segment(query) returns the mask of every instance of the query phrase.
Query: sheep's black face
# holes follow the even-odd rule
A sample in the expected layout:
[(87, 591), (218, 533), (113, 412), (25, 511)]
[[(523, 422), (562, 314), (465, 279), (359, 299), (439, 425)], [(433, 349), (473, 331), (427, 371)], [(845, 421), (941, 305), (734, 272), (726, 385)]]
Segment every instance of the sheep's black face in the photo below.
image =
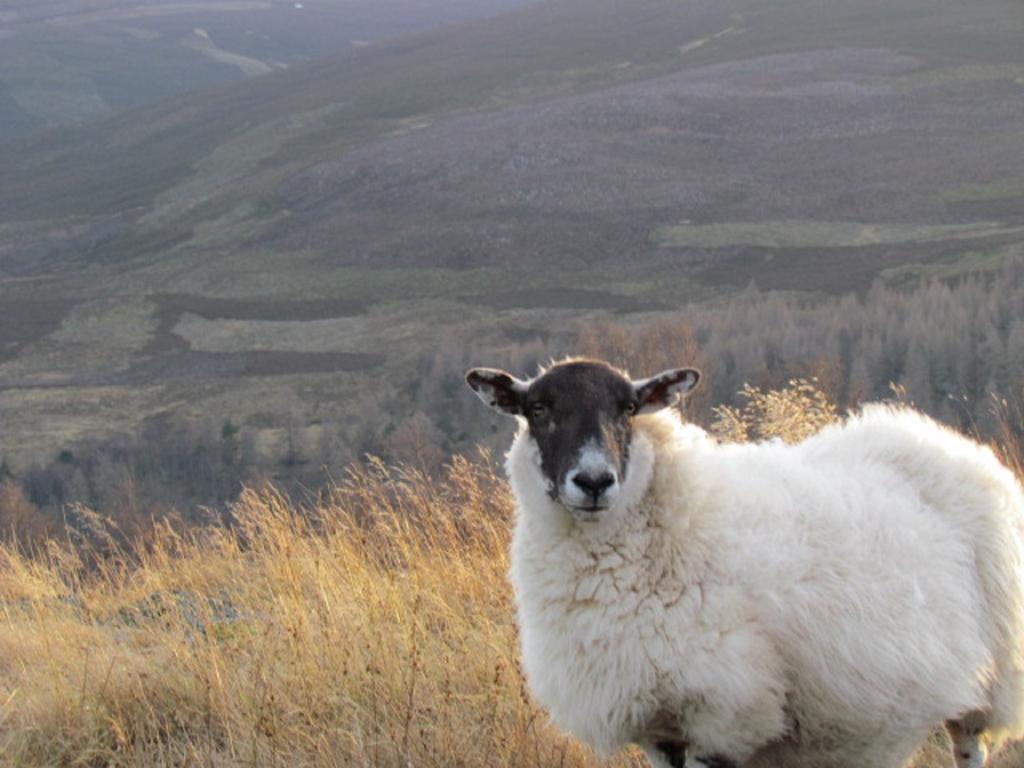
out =
[(627, 468), (633, 416), (638, 409), (636, 395), (630, 381), (609, 367), (590, 363), (573, 363), (555, 367), (531, 383), (523, 400), (523, 412), (540, 452), (542, 471), (549, 482), (552, 495), (572, 510), (596, 512), (614, 501)]
[(487, 404), (502, 412), (524, 418), (540, 453), (542, 471), (548, 483), (550, 495), (579, 516), (593, 515), (613, 504), (627, 473), (634, 415), (663, 408), (697, 384), (699, 373), (692, 369), (673, 369), (650, 379), (634, 382), (610, 365), (599, 361), (579, 360), (557, 364), (532, 381), (521, 381), (504, 372), (491, 369), (472, 369), (467, 375), (468, 384)]

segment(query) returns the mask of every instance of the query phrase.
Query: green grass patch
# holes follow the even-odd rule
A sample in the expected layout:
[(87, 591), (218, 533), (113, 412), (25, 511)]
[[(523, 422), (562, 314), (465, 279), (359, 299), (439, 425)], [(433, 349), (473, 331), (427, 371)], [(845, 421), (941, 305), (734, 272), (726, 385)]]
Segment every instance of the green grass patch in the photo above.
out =
[(955, 83), (966, 83), (1009, 79), (1024, 84), (1024, 64), (1014, 63), (982, 63), (930, 69), (915, 72), (886, 79), (890, 84), (915, 87)]
[(991, 221), (957, 225), (895, 224), (874, 224), (851, 222), (829, 222), (806, 220), (777, 220), (762, 222), (719, 222), (707, 224), (688, 224), (660, 227), (654, 233), (654, 240), (661, 247), (694, 247), (715, 248), (737, 246), (749, 246), (775, 248), (858, 247), (913, 242), (937, 242), (1012, 233), (1020, 228), (1007, 228)]
[(973, 183), (961, 184), (944, 190), (937, 195), (945, 203), (952, 204), (971, 202), (986, 202), (1020, 197), (1024, 197), (1024, 177), (1010, 177), (986, 183)]
[(527, 290), (502, 290), (491, 293), (479, 294), (463, 297), (467, 303), (484, 306), (497, 310), (530, 309), (606, 310), (621, 313), (631, 313), (663, 309), (667, 308), (660, 303), (608, 291), (592, 290), (584, 290), (573, 288), (550, 287)]
[(1024, 244), (1015, 244), (1011, 246), (943, 255), (927, 262), (906, 264), (884, 270), (880, 274), (880, 278), (891, 285), (897, 285), (929, 280), (949, 280), (966, 274), (992, 271), (1000, 268), (1006, 259), (1024, 254)]

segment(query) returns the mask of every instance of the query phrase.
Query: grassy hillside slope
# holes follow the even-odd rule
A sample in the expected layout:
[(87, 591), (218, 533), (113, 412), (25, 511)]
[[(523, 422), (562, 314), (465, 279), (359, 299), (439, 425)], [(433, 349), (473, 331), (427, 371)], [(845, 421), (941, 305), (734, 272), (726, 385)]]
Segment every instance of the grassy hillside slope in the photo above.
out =
[(304, 4), (279, 0), (206, 0), (202, 2), (151, 0), (6, 0), (0, 14), (0, 142), (41, 132), (48, 127), (77, 123), (121, 108), (158, 101), (162, 98), (285, 68), (348, 48), (369, 45), (387, 38), (498, 13), (519, 4), (521, 0), (436, 0), (427, 3), (404, 0), (328, 0)]
[(130, 428), (149, 415), (183, 407), (199, 418), (235, 418), (272, 457), (281, 455), (282, 429), (326, 428), (355, 445), (351, 415), (372, 413), (404, 390), (417, 357), (442, 339), (472, 336), (494, 348), (605, 310), (641, 316), (732, 291), (753, 279), (768, 288), (833, 291), (864, 288), (883, 272), (904, 279), (996, 264), (1024, 244), (1024, 54), (1018, 44), (1024, 17), (1001, 0), (892, 3), (724, 0), (552, 0), (493, 19), (397, 40), (10, 145), (0, 157), (0, 402), (16, 463), (48, 455), (81, 435)]

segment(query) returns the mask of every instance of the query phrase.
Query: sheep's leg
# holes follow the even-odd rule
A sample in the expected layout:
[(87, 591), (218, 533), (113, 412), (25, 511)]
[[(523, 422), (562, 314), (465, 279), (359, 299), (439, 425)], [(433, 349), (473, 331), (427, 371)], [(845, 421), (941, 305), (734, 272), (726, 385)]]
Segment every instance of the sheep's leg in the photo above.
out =
[(657, 752), (659, 756), (669, 768), (686, 768), (687, 758), (687, 745), (684, 741), (668, 740), (662, 740), (655, 743), (654, 748)]
[(659, 760), (671, 768), (737, 768), (736, 763), (721, 756), (710, 756), (688, 757), (687, 743), (680, 741), (661, 740), (654, 745)]
[(985, 715), (980, 712), (972, 712), (958, 720), (946, 722), (946, 728), (952, 742), (952, 746), (956, 768), (984, 768), (988, 760), (988, 749), (984, 736), (986, 721)]
[(726, 758), (717, 756), (703, 756), (695, 759), (688, 764), (688, 768), (738, 768), (736, 763)]

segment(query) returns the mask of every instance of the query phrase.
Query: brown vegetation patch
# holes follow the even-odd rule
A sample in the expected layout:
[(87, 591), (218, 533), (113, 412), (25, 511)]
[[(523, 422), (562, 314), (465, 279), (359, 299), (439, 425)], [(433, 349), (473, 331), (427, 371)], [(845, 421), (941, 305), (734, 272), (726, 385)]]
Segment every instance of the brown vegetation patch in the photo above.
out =
[(622, 314), (667, 309), (664, 305), (658, 302), (605, 291), (564, 288), (540, 288), (542, 289), (514, 290), (464, 296), (460, 299), (466, 303), (485, 306), (498, 310), (534, 309), (605, 310)]
[(753, 282), (764, 290), (794, 290), (797, 285), (803, 290), (843, 293), (853, 290), (865, 290), (871, 285), (879, 272), (894, 263), (901, 263), (905, 259), (894, 258), (894, 246), (831, 249), (817, 248), (790, 248), (780, 249), (747, 246), (722, 249), (710, 256), (708, 265), (696, 275), (696, 279), (708, 286), (743, 286)]
[(385, 357), (379, 354), (363, 353), (319, 353), (276, 351), (254, 351), (239, 354), (243, 361), (243, 375), (265, 376), (270, 375), (285, 375), (295, 373), (327, 373), (343, 371), (362, 371), (376, 367), (384, 362)]
[(718, 249), (707, 253), (702, 257), (691, 257), (693, 264), (699, 268), (694, 277), (706, 286), (746, 286), (752, 281), (765, 290), (792, 290), (821, 291), (836, 294), (867, 290), (884, 270), (900, 265), (941, 261), (956, 261), (977, 250), (1005, 247), (1022, 241), (1020, 233), (979, 238), (966, 242), (961, 241), (826, 248), (774, 248), (746, 246)]
[(66, 299), (44, 300), (21, 300), (3, 301), (0, 307), (0, 364), (15, 357), (25, 345), (40, 340), (59, 329), (63, 321), (74, 306), (74, 302)]
[(511, 341), (518, 344), (527, 343), (536, 340), (543, 342), (548, 341), (552, 336), (551, 331), (544, 329), (537, 328), (517, 327), (513, 326), (502, 329), (504, 336)]
[(179, 316), (186, 313), (194, 314), (209, 320), (310, 321), (362, 315), (368, 310), (364, 302), (348, 299), (285, 300), (259, 299), (239, 299), (208, 297), (183, 294), (159, 294), (153, 298), (159, 303), (160, 311)]
[(379, 366), (387, 359), (383, 355), (367, 353), (346, 353), (342, 352), (322, 353), (275, 351), (216, 352), (186, 351), (163, 355), (137, 364), (123, 374), (115, 375), (113, 384), (142, 385), (158, 381), (163, 383), (185, 379), (228, 378), (243, 376), (271, 376), (363, 371)]

